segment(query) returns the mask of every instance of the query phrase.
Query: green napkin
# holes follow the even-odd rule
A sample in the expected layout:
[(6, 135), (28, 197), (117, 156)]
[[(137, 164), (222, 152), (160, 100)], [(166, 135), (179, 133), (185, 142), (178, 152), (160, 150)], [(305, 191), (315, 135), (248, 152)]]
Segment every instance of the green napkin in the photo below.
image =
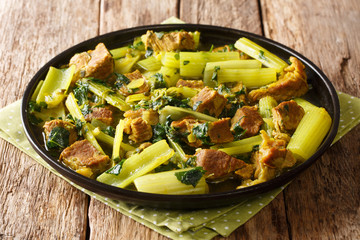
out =
[[(175, 210), (159, 209), (148, 207), (144, 207), (109, 199), (93, 193), (75, 184), (64, 178), (69, 183), (92, 197), (97, 199), (110, 206), (125, 215), (172, 239), (210, 239), (219, 234), (223, 236), (228, 236), (237, 228), (243, 224), (274, 199), (285, 187), (282, 187), (257, 196), (235, 205), (209, 209), (184, 211), (182, 210)], [(21, 102), (19, 100), (0, 110), (0, 136), (20, 149), (55, 174), (63, 178), (33, 150), (24, 133), (20, 116), (20, 108)], [(360, 99), (340, 92), (338, 92), (341, 107), (340, 116), (341, 116), (339, 130), (334, 142), (338, 140), (360, 122)]]

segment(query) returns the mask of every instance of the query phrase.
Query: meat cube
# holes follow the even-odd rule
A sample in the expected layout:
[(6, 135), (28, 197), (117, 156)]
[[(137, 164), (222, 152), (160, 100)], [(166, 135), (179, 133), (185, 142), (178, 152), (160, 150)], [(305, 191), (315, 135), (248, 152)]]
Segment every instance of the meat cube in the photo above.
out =
[(209, 130), (208, 134), (212, 143), (218, 144), (222, 143), (231, 142), (234, 140), (234, 136), (232, 134), (230, 130), (230, 118), (226, 118), (213, 122), (212, 121), (209, 125)]
[(296, 129), (301, 120), (305, 113), (304, 109), (295, 102), (296, 101), (291, 100), (291, 101), (282, 102), (276, 107), (272, 109), (273, 119), (274, 124), (277, 131), (282, 132), (293, 133)]
[(82, 77), (92, 77), (102, 79), (106, 79), (109, 75), (113, 73), (114, 67), (114, 61), (110, 53), (103, 43), (99, 43), (96, 47), (95, 50), (91, 50), (87, 52), (83, 52), (75, 55), (70, 59), (69, 65), (75, 65), (75, 76), (73, 82)]
[(150, 29), (146, 34), (141, 37), (142, 41), (145, 45), (145, 49), (151, 48), (154, 52), (159, 52), (163, 51), (168, 52), (179, 50), (195, 50), (195, 42), (192, 35), (187, 32), (183, 31), (164, 33), (161, 37), (152, 31)]
[(275, 100), (280, 101), (288, 100), (294, 97), (298, 97), (304, 95), (308, 90), (307, 77), (305, 71), (304, 72), (305, 67), (298, 59), (294, 57), (290, 57), (291, 65), (284, 69), (284, 75), (277, 81), (269, 85), (265, 88), (262, 88), (251, 91), (248, 95), (249, 101), (254, 102), (259, 101), (262, 97), (271, 96), (275, 98)]
[[(142, 93), (146, 93), (150, 91), (150, 85), (146, 79), (141, 73), (139, 70), (135, 70), (134, 72), (130, 73), (124, 74), (130, 81), (130, 83), (126, 85), (127, 84), (123, 84), (119, 90), (119, 93), (125, 96), (128, 96), (134, 94)], [(128, 85), (134, 81), (138, 81), (139, 85), (134, 88), (128, 88)]]
[(152, 109), (147, 109), (141, 108), (137, 110), (129, 110), (124, 113), (124, 117), (127, 118), (134, 119), (140, 117), (144, 120), (149, 124), (151, 125), (155, 125), (158, 124), (159, 120), (159, 116), (158, 112)]
[(204, 84), (202, 80), (187, 80), (179, 79), (176, 84), (176, 87), (186, 87), (200, 89), (204, 88)]
[(238, 131), (238, 129), (236, 128), (240, 127), (245, 131), (244, 136), (246, 137), (250, 137), (256, 135), (259, 131), (262, 124), (263, 124), (263, 120), (256, 107), (247, 106), (243, 106), (243, 107), (237, 110), (234, 117), (232, 118), (231, 123), (231, 131), (233, 131), (236, 135)]
[(170, 126), (176, 130), (182, 138), (182, 140), (190, 146), (195, 147), (200, 147), (203, 143), (202, 141), (191, 134), (192, 132), (193, 127), (194, 127), (199, 124), (205, 123), (206, 121), (196, 119), (191, 116), (189, 116), (176, 121), (172, 122)]
[(53, 120), (45, 122), (44, 126), (43, 126), (46, 139), (48, 139), (51, 132), (55, 127), (59, 127), (64, 128), (69, 131), (69, 144), (70, 144), (74, 143), (77, 139), (78, 137), (76, 129), (74, 124), (68, 122), (63, 120), (58, 119), (54, 119), (56, 120)]
[(99, 107), (96, 107), (92, 108), (90, 113), (84, 116), (86, 121), (91, 121), (92, 119), (96, 119), (101, 121), (110, 126), (112, 124), (113, 120), (113, 111), (107, 108)]
[(227, 99), (216, 91), (208, 87), (205, 87), (195, 96), (191, 99), (191, 101), (194, 107), (198, 112), (207, 113), (216, 117), (220, 115), (224, 108), (227, 102)]
[(151, 139), (153, 135), (152, 128), (150, 124), (149, 124), (144, 120), (140, 117), (134, 119), (126, 118), (125, 120), (125, 124), (124, 131), (126, 134), (130, 134), (129, 139), (135, 142), (136, 143), (140, 143)]
[[(60, 161), (64, 162), (64, 164), (83, 175), (85, 172), (87, 177), (94, 178), (99, 174), (105, 171), (109, 167), (110, 163), (110, 159), (107, 155), (103, 154), (92, 145), (89, 141), (85, 139), (86, 140), (77, 141), (70, 146), (63, 150), (60, 155)], [(85, 168), (89, 171), (84, 171)]]
[[(252, 169), (252, 166), (239, 159), (233, 157), (221, 151), (216, 150), (212, 149), (201, 149), (195, 153), (196, 159), (196, 165), (203, 167), (204, 170), (206, 170), (206, 174), (210, 180), (216, 180), (223, 179), (230, 176), (233, 171), (240, 169), (246, 168)], [(251, 178), (252, 172), (250, 176)]]

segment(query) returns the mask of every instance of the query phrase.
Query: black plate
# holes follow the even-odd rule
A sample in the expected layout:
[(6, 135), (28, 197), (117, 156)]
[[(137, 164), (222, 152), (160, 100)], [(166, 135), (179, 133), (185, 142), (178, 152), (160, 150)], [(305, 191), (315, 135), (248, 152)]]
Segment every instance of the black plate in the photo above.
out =
[[(158, 25), (144, 26), (121, 30), (96, 37), (83, 42), (68, 49), (52, 59), (37, 72), (28, 85), (23, 97), (21, 111), (23, 125), (27, 136), (31, 144), (37, 153), (49, 164), (61, 174), (73, 182), (86, 189), (109, 198), (120, 200), (141, 205), (175, 209), (206, 208), (226, 205), (239, 202), (251, 196), (258, 194), (263, 193), (286, 184), (301, 172), (305, 170), (319, 158), (330, 145), (336, 135), (338, 129), (340, 108), (338, 98), (335, 90), (332, 84), (320, 69), (305, 57), (293, 50), (281, 44), (254, 34), (234, 29), (207, 25), (187, 24), (171, 24), (169, 25)], [(225, 192), (200, 195), (170, 195), (152, 194), (126, 190), (101, 183), (83, 176), (66, 167), (48, 153), (36, 137), (31, 125), (29, 123), (27, 112), (27, 107), (31, 96), (36, 86), (41, 79), (44, 79), (50, 66), (58, 67), (69, 62), (70, 58), (76, 53), (93, 49), (99, 42), (103, 42), (110, 49), (123, 46), (132, 42), (134, 37), (142, 35), (149, 29), (156, 31), (168, 31), (182, 29), (189, 31), (193, 31), (197, 30), (201, 32), (201, 42), (217, 44), (233, 43), (241, 37), (246, 37), (257, 43), (283, 59), (287, 60), (290, 56), (294, 56), (301, 60), (306, 67), (306, 72), (308, 76), (308, 80), (312, 87), (306, 97), (315, 104), (326, 108), (333, 120), (330, 131), (319, 148), (314, 155), (309, 158), (306, 162), (274, 179), (263, 183), (242, 189)]]

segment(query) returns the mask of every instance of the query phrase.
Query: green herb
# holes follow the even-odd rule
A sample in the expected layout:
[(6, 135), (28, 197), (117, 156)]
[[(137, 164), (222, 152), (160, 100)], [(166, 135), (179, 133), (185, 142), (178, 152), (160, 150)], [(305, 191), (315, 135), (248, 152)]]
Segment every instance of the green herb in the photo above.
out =
[(212, 52), (214, 48), (214, 47), (213, 43), (210, 48), (209, 52)]
[(74, 118), (75, 127), (79, 136), (80, 136), (84, 135), (82, 133), (82, 128), (85, 123), (81, 121), (82, 120), (76, 118), (75, 120)]
[(218, 87), (217, 88), (218, 93), (224, 95), (231, 92), (231, 91), (226, 85), (222, 84)]
[(93, 112), (92, 111), (92, 110), (89, 104), (84, 104), (82, 108), (81, 109), (82, 114), (85, 116)]
[(209, 124), (208, 122), (200, 124), (199, 124), (192, 128), (192, 132), (195, 137), (203, 142), (204, 144), (209, 145), (211, 144), (210, 137), (208, 136)]
[(232, 51), (236, 50), (235, 49), (234, 44), (229, 44), (228, 47), (229, 45), (229, 50)]
[(145, 58), (147, 58), (153, 55), (153, 50), (152, 49), (148, 47), (145, 54)]
[(40, 112), (41, 112), (41, 109), (47, 109), (47, 104), (45, 102), (41, 102), (38, 104), (34, 101), (30, 101), (28, 105), (28, 111), (31, 113), (35, 112), (33, 111)]
[(130, 79), (125, 76), (125, 75), (117, 73), (115, 73), (116, 77), (117, 77), (114, 84), (114, 88), (118, 90), (119, 89), (125, 84), (125, 85), (130, 83)]
[(108, 135), (112, 137), (116, 136), (115, 135), (115, 130), (112, 126), (108, 126), (103, 130), (101, 131)]
[(235, 93), (236, 96), (243, 95), (241, 94), (246, 94), (246, 88), (243, 86), (241, 90), (236, 92)]
[(54, 148), (61, 149), (67, 147), (69, 144), (69, 138), (70, 134), (68, 130), (64, 128), (60, 127), (54, 127), (51, 131), (50, 133), (47, 141), (46, 144), (49, 149)]
[(167, 86), (162, 73), (155, 73), (157, 74), (153, 75), (155, 79), (154, 83), (154, 87), (155, 89), (160, 88), (166, 88)]
[(202, 103), (202, 101), (198, 101), (194, 103), (196, 104), (193, 105), (193, 110), (196, 111), (201, 103)]
[(108, 87), (108, 86), (104, 80), (98, 79), (93, 78), (93, 79), (90, 80), (91, 82), (102, 85)]
[(264, 54), (264, 51), (260, 50), (259, 53), (259, 58), (263, 60), (267, 61), (267, 59)]
[(93, 106), (93, 108), (101, 108), (105, 107), (105, 104), (100, 104)]
[(220, 66), (215, 66), (214, 69), (213, 74), (211, 80), (217, 82), (218, 72), (220, 70)]
[(153, 170), (155, 170), (155, 172), (159, 172), (170, 171), (175, 169), (179, 169), (179, 167), (174, 163), (169, 161), (169, 163), (167, 164), (163, 164)]
[(183, 60), (183, 65), (186, 65), (190, 63), (190, 61), (186, 60), (184, 62)]
[(31, 124), (36, 126), (37, 125), (43, 122), (44, 121), (40, 118), (38, 118), (33, 114), (29, 113), (28, 116), (29, 121)]
[(88, 93), (89, 89), (88, 84), (79, 82), (77, 87), (73, 89), (73, 92), (75, 97), (78, 101), (78, 105), (80, 105), (80, 106), (87, 102), (88, 98)]
[(145, 44), (141, 41), (140, 41), (138, 42), (134, 45), (130, 45), (129, 47), (136, 50), (140, 50), (142, 49), (138, 49), (144, 45)]
[(233, 132), (235, 133), (233, 133), (235, 140), (239, 140), (246, 132), (247, 131), (243, 129), (239, 124), (240, 120), (244, 117), (246, 116), (244, 116), (240, 118), (238, 122), (234, 125)]
[(121, 171), (123, 164), (124, 163), (126, 159), (122, 159), (121, 161), (114, 166), (105, 172), (107, 173), (115, 175), (119, 175)]
[(152, 143), (154, 143), (166, 138), (166, 131), (165, 126), (159, 123), (158, 124), (153, 126), (153, 134)]
[(140, 90), (138, 89), (140, 88), (131, 88), (133, 89), (128, 89), (129, 94), (130, 93), (134, 93)]
[(259, 145), (254, 145), (252, 149), (252, 153), (253, 152), (259, 151)]
[(185, 163), (187, 165), (185, 166), (191, 167), (195, 167), (196, 165), (196, 161), (197, 157), (196, 156), (192, 156), (188, 158)]
[(180, 59), (179, 53), (176, 53), (174, 56), (175, 59), (178, 60)]
[(175, 175), (180, 182), (187, 185), (191, 185), (195, 188), (199, 181), (201, 179), (205, 172), (206, 171), (201, 168), (203, 167), (195, 167), (195, 168), (188, 171), (178, 172), (175, 173)]
[(163, 35), (164, 37), (164, 32), (155, 32), (155, 34), (158, 39), (162, 39)]
[(165, 100), (164, 105), (174, 106), (184, 108), (189, 108), (189, 106), (188, 104), (190, 100), (189, 98), (183, 99), (179, 99), (173, 96), (163, 96), (163, 100)]

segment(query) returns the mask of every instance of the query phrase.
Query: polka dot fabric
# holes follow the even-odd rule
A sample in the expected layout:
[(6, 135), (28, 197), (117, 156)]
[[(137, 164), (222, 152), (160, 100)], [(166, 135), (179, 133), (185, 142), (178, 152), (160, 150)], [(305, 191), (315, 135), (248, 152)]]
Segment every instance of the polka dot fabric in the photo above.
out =
[[(171, 210), (143, 207), (105, 198), (95, 194), (65, 179), (69, 183), (85, 193), (111, 207), (125, 215), (170, 238), (175, 239), (211, 239), (217, 235), (227, 236), (237, 228), (247, 221), (275, 198), (285, 187), (279, 188), (265, 194), (263, 194), (234, 205), (219, 208), (188, 211)], [(0, 110), (0, 137), (11, 143), (30, 156), (36, 161), (41, 164), (55, 174), (62, 177), (41, 158), (31, 147), (23, 131), (20, 116), (20, 111), (21, 101), (18, 101)], [(340, 92), (338, 92), (341, 109), (340, 124), (338, 133), (334, 141), (335, 142), (357, 125), (360, 123), (360, 99)]]

